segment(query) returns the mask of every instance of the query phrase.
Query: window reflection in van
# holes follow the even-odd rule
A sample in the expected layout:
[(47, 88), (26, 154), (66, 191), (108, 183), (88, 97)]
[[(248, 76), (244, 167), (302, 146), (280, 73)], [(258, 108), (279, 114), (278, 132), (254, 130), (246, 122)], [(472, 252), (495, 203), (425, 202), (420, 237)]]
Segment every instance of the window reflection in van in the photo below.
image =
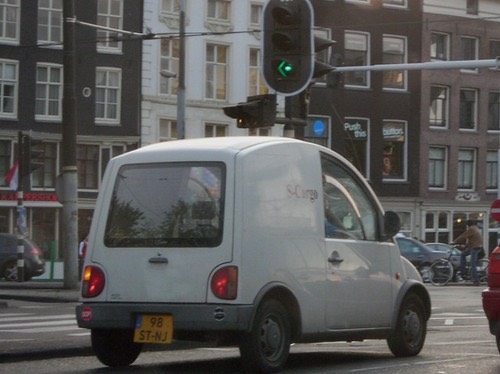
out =
[(223, 163), (147, 163), (122, 166), (118, 172), (110, 204), (104, 241), (107, 247), (214, 247), (220, 244), (222, 237), (225, 167)]

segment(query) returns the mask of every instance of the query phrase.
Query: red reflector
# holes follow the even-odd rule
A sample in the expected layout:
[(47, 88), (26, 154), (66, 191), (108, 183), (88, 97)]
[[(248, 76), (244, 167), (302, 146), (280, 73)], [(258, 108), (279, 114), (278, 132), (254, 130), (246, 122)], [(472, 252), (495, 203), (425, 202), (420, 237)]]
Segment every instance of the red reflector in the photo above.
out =
[(228, 266), (218, 270), (213, 276), (211, 282), (211, 289), (214, 295), (218, 298), (228, 300), (232, 300), (236, 299), (237, 295), (238, 277), (238, 268), (235, 266)]
[(103, 290), (105, 285), (105, 277), (104, 272), (100, 268), (93, 266), (87, 266), (84, 271), (82, 282), (82, 297), (86, 298), (90, 298), (98, 296)]

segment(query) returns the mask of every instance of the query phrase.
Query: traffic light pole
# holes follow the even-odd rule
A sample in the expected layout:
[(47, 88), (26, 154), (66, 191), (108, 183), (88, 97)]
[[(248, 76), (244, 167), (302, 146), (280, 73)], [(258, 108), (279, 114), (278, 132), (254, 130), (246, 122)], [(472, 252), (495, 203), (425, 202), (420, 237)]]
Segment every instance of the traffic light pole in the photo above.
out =
[(18, 131), (18, 176), (17, 199), (18, 227), (18, 231), (17, 254), (17, 282), (24, 282), (24, 247), (23, 234), (21, 229), (19, 226), (22, 219), (22, 215), (24, 211), (24, 207), (23, 186), (25, 167), (23, 160), (23, 135), (22, 131)]

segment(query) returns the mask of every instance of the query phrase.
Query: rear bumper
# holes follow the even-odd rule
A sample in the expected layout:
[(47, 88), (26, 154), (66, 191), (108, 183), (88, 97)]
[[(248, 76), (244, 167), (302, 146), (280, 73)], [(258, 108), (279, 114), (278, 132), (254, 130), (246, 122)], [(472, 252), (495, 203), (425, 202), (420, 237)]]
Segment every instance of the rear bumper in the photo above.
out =
[(500, 289), (496, 288), (486, 288), (482, 293), (482, 302), (484, 311), (489, 323), (490, 330), (491, 334), (495, 335), (500, 334)]
[(201, 304), (171, 304), (153, 303), (149, 304), (125, 303), (84, 303), (76, 307), (76, 316), (79, 327), (91, 329), (105, 328), (110, 329), (133, 329), (135, 325), (135, 319), (138, 314), (163, 314), (172, 315), (174, 323), (174, 331), (248, 331), (251, 323), (253, 312), (253, 305)]

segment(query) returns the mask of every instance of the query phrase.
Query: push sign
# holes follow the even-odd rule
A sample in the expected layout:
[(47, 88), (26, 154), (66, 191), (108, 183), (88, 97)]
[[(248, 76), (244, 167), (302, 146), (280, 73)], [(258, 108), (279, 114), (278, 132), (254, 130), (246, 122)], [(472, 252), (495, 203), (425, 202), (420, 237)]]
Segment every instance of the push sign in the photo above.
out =
[(314, 143), (322, 145), (328, 147), (329, 143), (330, 131), (330, 117), (328, 116), (310, 115), (307, 119), (307, 123), (304, 134), (304, 140)]

